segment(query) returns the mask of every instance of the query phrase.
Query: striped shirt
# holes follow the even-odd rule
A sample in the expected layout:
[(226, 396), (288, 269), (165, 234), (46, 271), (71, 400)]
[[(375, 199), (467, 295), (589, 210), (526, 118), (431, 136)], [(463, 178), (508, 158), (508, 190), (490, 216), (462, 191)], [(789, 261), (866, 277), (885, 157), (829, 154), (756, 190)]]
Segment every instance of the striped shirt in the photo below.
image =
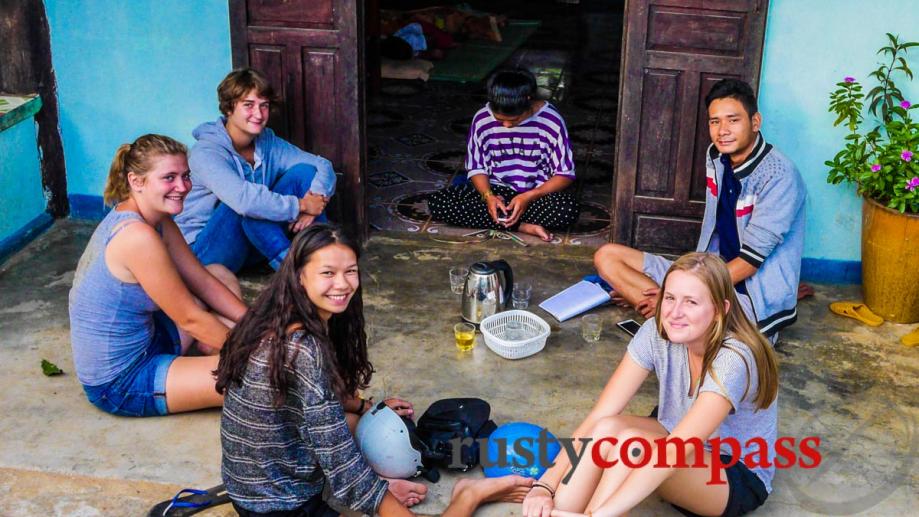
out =
[(296, 331), (288, 340), (288, 357), (292, 357), (286, 369), (291, 382), (286, 399), (280, 408), (273, 405), (273, 391), (270, 386), (266, 348), (261, 346), (250, 357), (242, 383), (227, 388), (221, 422), (222, 476), (231, 499), (238, 505), (250, 511), (262, 513), (295, 509), (322, 492), (325, 476), (335, 498), (353, 510), (372, 515), (385, 495), (389, 484), (371, 470), (358, 449), (349, 430), (341, 403), (332, 390), (328, 377), (322, 367), (321, 352), (313, 337)]
[(525, 192), (537, 187), (557, 175), (575, 179), (573, 155), (566, 126), (560, 113), (547, 101), (541, 108), (529, 118), (513, 128), (506, 128), (495, 118), (488, 105), (478, 111), (473, 118), (469, 132), (465, 165), (469, 178), (482, 174), (488, 175), (490, 184), (508, 185), (518, 192)]

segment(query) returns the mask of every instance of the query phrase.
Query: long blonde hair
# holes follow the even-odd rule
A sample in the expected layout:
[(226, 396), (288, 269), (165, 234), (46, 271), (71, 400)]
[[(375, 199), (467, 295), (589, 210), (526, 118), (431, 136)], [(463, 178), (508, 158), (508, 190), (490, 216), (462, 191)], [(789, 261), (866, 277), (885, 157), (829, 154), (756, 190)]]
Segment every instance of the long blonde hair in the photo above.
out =
[(187, 154), (187, 149), (185, 145), (169, 137), (155, 134), (147, 134), (140, 137), (131, 144), (123, 144), (117, 149), (110, 168), (103, 196), (104, 201), (107, 206), (112, 206), (127, 199), (130, 195), (131, 190), (128, 180), (128, 172), (132, 172), (141, 177), (145, 176), (153, 166), (153, 159), (162, 155), (170, 155)]
[[(725, 342), (726, 338), (732, 337), (748, 346), (754, 358), (757, 374), (757, 391), (753, 401), (757, 409), (766, 409), (776, 399), (778, 384), (778, 371), (777, 358), (771, 345), (767, 339), (746, 316), (737, 298), (727, 267), (721, 258), (716, 255), (707, 253), (689, 253), (676, 260), (670, 267), (662, 283), (661, 294), (658, 298), (655, 314), (657, 329), (661, 336), (669, 340), (662, 323), (661, 310), (663, 295), (667, 280), (672, 272), (679, 271), (690, 273), (700, 280), (707, 288), (715, 309), (715, 316), (707, 336), (700, 380), (707, 374), (720, 383), (712, 370), (712, 363), (722, 348), (734, 349), (744, 362), (748, 375), (748, 381), (742, 399), (746, 399), (750, 385), (749, 379), (751, 372), (744, 355)], [(729, 302), (730, 309), (725, 313), (725, 301)]]

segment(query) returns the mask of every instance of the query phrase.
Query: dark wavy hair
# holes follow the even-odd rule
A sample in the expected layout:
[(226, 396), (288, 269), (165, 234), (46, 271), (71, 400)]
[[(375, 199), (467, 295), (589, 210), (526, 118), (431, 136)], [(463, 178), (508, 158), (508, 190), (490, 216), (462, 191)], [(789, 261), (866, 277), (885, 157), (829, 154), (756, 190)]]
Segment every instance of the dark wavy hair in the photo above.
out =
[(295, 355), (288, 356), (288, 329), (294, 324), (313, 337), (319, 345), (323, 367), (331, 381), (332, 389), (341, 400), (368, 386), (374, 369), (368, 359), (363, 315), (362, 290), (360, 284), (345, 311), (331, 316), (326, 327), (300, 281), (302, 271), (314, 252), (333, 244), (342, 244), (349, 248), (359, 257), (359, 248), (334, 225), (315, 224), (297, 234), (280, 268), (239, 323), (233, 328), (220, 352), (219, 364), (215, 373), (217, 377), (216, 390), (223, 395), (231, 384), (239, 385), (244, 377), (250, 356), (261, 347), (268, 347), (269, 379), (276, 392), (275, 404), (282, 404), (290, 384), (284, 365), (293, 362)]

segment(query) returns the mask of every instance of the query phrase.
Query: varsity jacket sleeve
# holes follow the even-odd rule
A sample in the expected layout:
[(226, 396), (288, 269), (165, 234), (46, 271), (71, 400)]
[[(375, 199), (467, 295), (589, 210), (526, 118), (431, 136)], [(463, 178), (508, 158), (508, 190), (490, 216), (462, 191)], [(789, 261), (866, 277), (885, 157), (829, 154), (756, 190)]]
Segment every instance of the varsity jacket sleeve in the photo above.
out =
[(772, 175), (754, 195), (754, 204), (750, 218), (743, 232), (742, 243), (739, 257), (758, 269), (778, 245), (782, 243), (795, 220), (796, 216), (803, 207), (806, 197), (806, 189), (797, 169), (789, 163), (784, 167), (778, 165)]

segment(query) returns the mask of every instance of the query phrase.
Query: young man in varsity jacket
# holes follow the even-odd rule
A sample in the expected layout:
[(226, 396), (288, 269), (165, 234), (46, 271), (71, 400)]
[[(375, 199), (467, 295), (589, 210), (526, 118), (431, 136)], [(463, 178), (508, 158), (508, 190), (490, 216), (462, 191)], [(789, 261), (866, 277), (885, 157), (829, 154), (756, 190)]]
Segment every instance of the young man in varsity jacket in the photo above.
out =
[[(696, 250), (718, 254), (725, 260), (746, 315), (774, 342), (776, 332), (796, 321), (796, 301), (804, 239), (806, 188), (794, 164), (765, 140), (759, 131), (762, 121), (753, 91), (749, 84), (735, 79), (724, 79), (715, 84), (706, 99), (712, 143), (706, 155), (706, 201), (701, 233)], [(646, 317), (653, 315), (659, 293), (658, 288), (670, 264), (665, 258), (617, 244), (606, 244), (595, 253), (594, 261), (600, 275), (615, 288), (616, 293)]]

